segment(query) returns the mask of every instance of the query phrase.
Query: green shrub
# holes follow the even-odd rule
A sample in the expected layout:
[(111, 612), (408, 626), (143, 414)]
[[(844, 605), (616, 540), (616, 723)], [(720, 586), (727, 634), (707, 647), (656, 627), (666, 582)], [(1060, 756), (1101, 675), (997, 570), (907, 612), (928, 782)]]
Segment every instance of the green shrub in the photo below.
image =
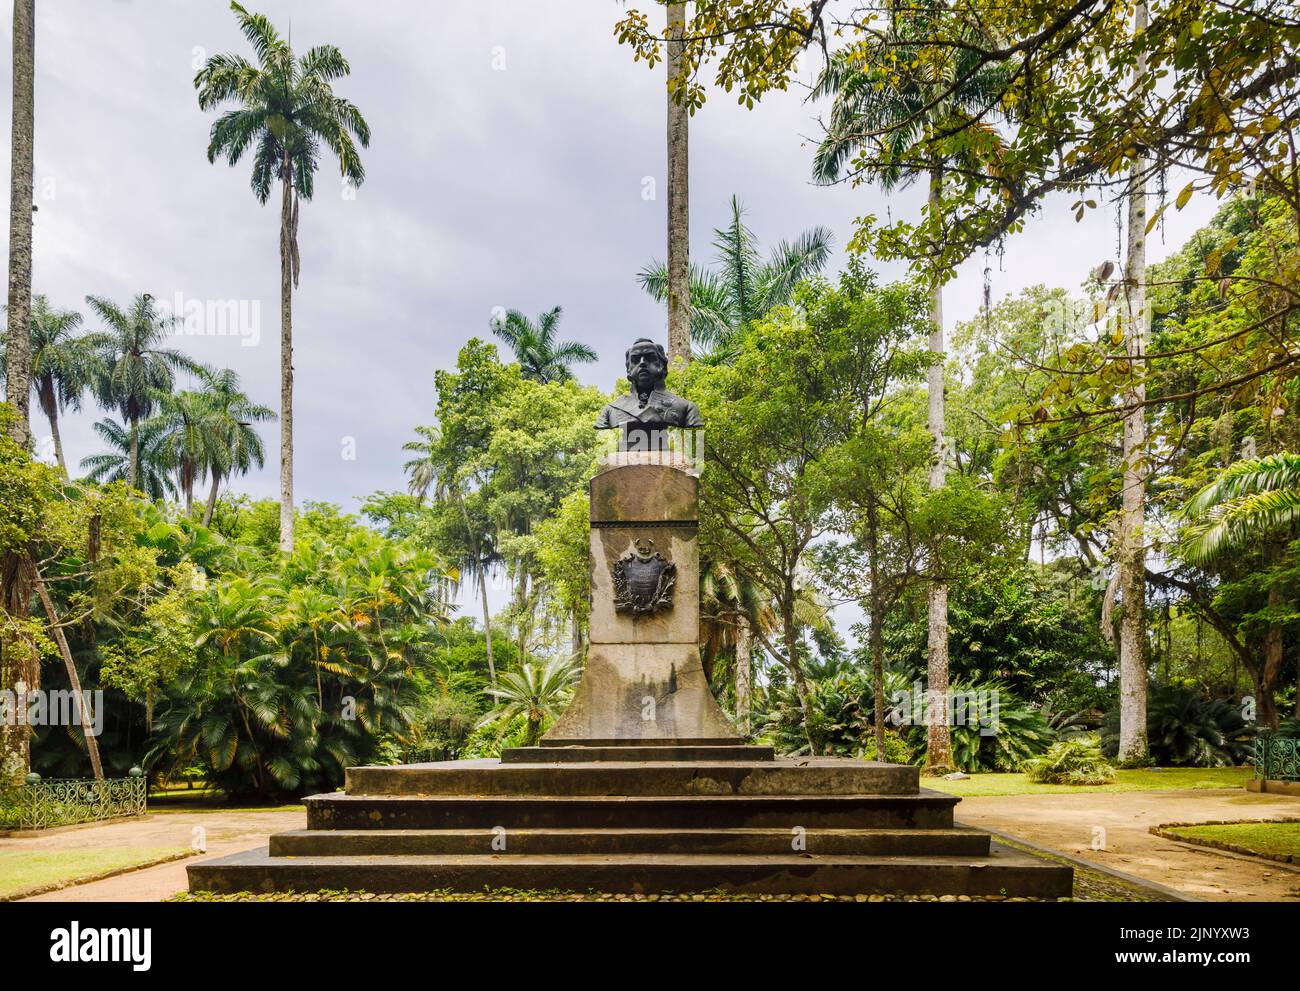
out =
[[(1157, 765), (1207, 767), (1236, 766), (1248, 762), (1253, 752), (1254, 726), (1246, 722), (1238, 708), (1221, 699), (1208, 699), (1183, 685), (1152, 686), (1148, 697), (1147, 726), (1148, 744), (1151, 761)], [(1117, 756), (1119, 739), (1119, 713), (1117, 706), (1108, 711), (1102, 732), (1101, 747), (1108, 757)]]
[[(954, 683), (949, 687), (958, 724), (950, 727), (951, 763), (957, 769), (967, 773), (1020, 771), (1023, 762), (1043, 753), (1055, 740), (1055, 734), (1039, 710), (1024, 703), (997, 680), (974, 684)], [(924, 760), (928, 742), (928, 727), (922, 723), (908, 726), (905, 737), (918, 763)], [(957, 700), (963, 697), (969, 701), (960, 706)], [(996, 713), (991, 702), (995, 697), (997, 701)]]
[(1046, 784), (1099, 785), (1113, 782), (1116, 770), (1106, 759), (1097, 740), (1092, 738), (1077, 738), (1056, 742), (1043, 755), (1024, 762), (1023, 768), (1030, 781)]
[[(885, 730), (885, 762), (899, 764), (910, 764), (913, 760), (912, 750), (895, 730)], [(867, 738), (857, 756), (865, 760), (878, 761), (876, 741), (874, 734)]]
[(21, 824), (21, 807), (18, 787), (0, 784), (0, 829), (17, 829)]

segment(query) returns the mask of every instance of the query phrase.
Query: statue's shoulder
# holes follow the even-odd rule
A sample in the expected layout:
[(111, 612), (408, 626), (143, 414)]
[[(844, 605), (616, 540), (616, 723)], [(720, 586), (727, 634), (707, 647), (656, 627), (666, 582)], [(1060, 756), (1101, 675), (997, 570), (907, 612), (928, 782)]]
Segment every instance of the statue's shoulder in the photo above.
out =
[(668, 405), (675, 415), (676, 425), (684, 427), (698, 427), (703, 425), (698, 408), (692, 401), (673, 393), (664, 390), (662, 394)]

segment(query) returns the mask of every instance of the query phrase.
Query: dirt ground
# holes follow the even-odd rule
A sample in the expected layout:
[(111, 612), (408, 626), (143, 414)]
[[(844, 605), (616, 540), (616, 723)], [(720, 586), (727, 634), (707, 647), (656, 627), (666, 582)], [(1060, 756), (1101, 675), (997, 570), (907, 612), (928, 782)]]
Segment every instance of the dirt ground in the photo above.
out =
[(150, 815), (142, 819), (71, 829), (40, 837), (0, 838), (0, 850), (54, 850), (77, 849), (92, 845), (99, 848), (126, 847), (191, 847), (196, 826), (205, 831), (206, 853), (152, 867), (35, 896), (29, 901), (158, 901), (187, 889), (186, 867), (191, 863), (263, 846), (272, 833), (305, 828), (305, 811), (286, 811), (174, 813)]
[[(1172, 841), (1149, 833), (1149, 827), (1163, 823), (1300, 817), (1300, 798), (1251, 794), (1239, 789), (987, 797), (965, 797), (956, 808), (956, 817), (968, 825), (998, 830), (1054, 850), (1156, 882), (1193, 897), (1210, 900), (1300, 901), (1300, 868), (1228, 854)], [(1104, 849), (1093, 849), (1094, 829), (1104, 829)]]

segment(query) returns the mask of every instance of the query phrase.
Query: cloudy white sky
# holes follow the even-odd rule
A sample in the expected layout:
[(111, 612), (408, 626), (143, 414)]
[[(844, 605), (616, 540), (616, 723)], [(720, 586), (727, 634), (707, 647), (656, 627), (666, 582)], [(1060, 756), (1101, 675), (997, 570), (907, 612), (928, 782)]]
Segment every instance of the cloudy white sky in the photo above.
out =
[[(493, 307), (515, 307), (531, 314), (561, 304), (564, 335), (594, 346), (602, 360), (578, 369), (580, 379), (609, 390), (621, 372), (621, 350), (636, 336), (664, 337), (665, 314), (637, 288), (633, 275), (649, 259), (664, 256), (664, 79), (615, 43), (612, 29), (627, 5), (606, 0), (252, 0), (301, 50), (326, 40), (342, 47), (354, 72), (336, 88), (361, 108), (373, 130), (365, 185), (350, 199), (327, 163), (301, 219), (302, 281), (295, 303), (297, 495), (356, 508), (359, 496), (403, 486), (401, 446), (414, 424), (431, 420), (434, 369), (454, 364), (457, 349), (472, 335), (486, 336)], [(224, 0), (37, 0), (35, 288), (61, 307), (83, 309), (87, 293), (125, 302), (141, 291), (164, 300), (238, 300), (261, 308), (261, 341), (255, 347), (230, 337), (187, 337), (177, 341), (204, 362), (237, 370), (255, 400), (278, 403), (278, 203), (260, 206), (248, 188), (249, 167), (208, 164), (205, 153), (210, 117), (198, 110), (191, 79), (207, 53), (248, 50)], [(747, 204), (750, 224), (766, 246), (818, 223), (831, 228), (841, 249), (861, 214), (915, 214), (921, 192), (813, 187), (807, 178), (817, 109), (791, 91), (748, 111), (718, 93), (691, 122), (692, 255), (704, 259), (733, 192)], [(1076, 225), (1064, 198), (1052, 204), (990, 264), (994, 297), (1037, 283), (1076, 286), (1091, 267), (1117, 251), (1113, 208)], [(986, 261), (978, 257), (948, 291), (948, 320), (968, 319), (980, 307)], [(1154, 258), (1173, 250), (1213, 209), (1196, 200), (1151, 245)], [(93, 408), (68, 418), (63, 440), (72, 464), (96, 449)], [(259, 497), (276, 494), (276, 465), (236, 483)], [(0, 73), (0, 125), (9, 133), (10, 72)], [(268, 453), (276, 451), (276, 427), (265, 428)], [(647, 178), (657, 184), (658, 197), (646, 199)], [(7, 15), (2, 48), (11, 50)]]

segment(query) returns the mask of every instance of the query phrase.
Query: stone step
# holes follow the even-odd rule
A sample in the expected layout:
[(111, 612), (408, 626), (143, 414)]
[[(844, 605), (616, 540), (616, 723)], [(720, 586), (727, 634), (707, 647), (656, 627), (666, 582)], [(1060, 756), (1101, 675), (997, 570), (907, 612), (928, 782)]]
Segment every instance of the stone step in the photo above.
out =
[(233, 892), (309, 891), (349, 889), (378, 893), (505, 888), (626, 893), (650, 893), (722, 891), (760, 893), (998, 895), (1021, 897), (1065, 897), (1071, 894), (1072, 870), (996, 845), (988, 857), (930, 857), (778, 855), (624, 855), (484, 856), (271, 857), (266, 848), (189, 865), (190, 891)]
[(913, 795), (918, 791), (919, 769), (915, 766), (829, 758), (783, 759), (764, 761), (726, 761), (711, 763), (692, 761), (607, 761), (575, 763), (516, 764), (491, 759), (390, 766), (353, 767), (346, 770), (346, 792), (353, 796), (408, 795), (469, 796), (492, 795), (529, 796), (687, 796), (780, 795), (784, 796)]
[(774, 761), (774, 749), (770, 746), (737, 744), (733, 745), (706, 745), (686, 744), (664, 745), (583, 745), (520, 747), (502, 749), (501, 762), (505, 764), (617, 762), (682, 762), (695, 761), (711, 764), (722, 761), (763, 762)]
[(508, 829), (716, 828), (767, 827), (788, 830), (795, 828), (951, 828), (957, 797), (927, 790), (911, 795), (814, 795), (534, 796), (496, 795), (469, 796), (381, 795), (327, 794), (306, 798), (308, 829)]
[(545, 855), (574, 854), (792, 854), (796, 839), (804, 845), (800, 851), (820, 855), (988, 856), (990, 844), (989, 834), (959, 826), (951, 829), (808, 829), (796, 837), (792, 829), (635, 829), (571, 830), (526, 829), (501, 833), (488, 830), (299, 830), (272, 835), (269, 849), (272, 857), (365, 856), (471, 854)]

